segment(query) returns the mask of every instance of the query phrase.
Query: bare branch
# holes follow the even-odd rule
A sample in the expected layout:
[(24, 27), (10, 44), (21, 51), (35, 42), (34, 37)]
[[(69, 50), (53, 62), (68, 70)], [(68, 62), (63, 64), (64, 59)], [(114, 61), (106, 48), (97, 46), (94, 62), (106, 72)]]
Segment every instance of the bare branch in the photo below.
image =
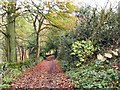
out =
[(49, 28), (51, 27), (42, 27), (44, 28), (40, 29), (41, 32), (43, 30)]
[(50, 25), (52, 24), (49, 24), (43, 23), (43, 25), (47, 25), (45, 26)]
[(41, 22), (39, 19), (38, 22), (39, 20), (38, 32), (39, 33), (40, 33), (42, 24), (43, 24), (45, 18), (43, 17), (41, 17)]
[(1, 30), (0, 31), (1, 33), (7, 37), (9, 36)]
[(35, 17), (35, 20), (33, 22), (34, 29), (37, 33), (36, 24), (36, 23), (38, 16), (37, 14)]
[[(16, 38), (21, 40), (30, 44), (33, 44), (28, 40), (23, 38), (18, 36), (17, 38), (16, 36)], [(16, 40), (17, 44), (19, 43), (17, 42)]]

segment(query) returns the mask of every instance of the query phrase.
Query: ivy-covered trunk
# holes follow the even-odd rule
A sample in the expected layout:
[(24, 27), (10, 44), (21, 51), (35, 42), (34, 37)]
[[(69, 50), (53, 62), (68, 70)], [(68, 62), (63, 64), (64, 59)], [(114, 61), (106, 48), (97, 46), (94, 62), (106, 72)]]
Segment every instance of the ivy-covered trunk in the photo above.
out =
[(16, 9), (15, 11), (16, 5), (16, 4), (15, 0), (10, 0), (7, 7), (8, 8), (7, 17), (7, 22), (6, 35), (7, 33), (6, 43), (7, 57), (7, 61), (12, 62), (16, 61), (17, 60), (16, 55), (16, 44), (15, 39), (16, 41), (15, 36), (15, 16), (14, 16)]

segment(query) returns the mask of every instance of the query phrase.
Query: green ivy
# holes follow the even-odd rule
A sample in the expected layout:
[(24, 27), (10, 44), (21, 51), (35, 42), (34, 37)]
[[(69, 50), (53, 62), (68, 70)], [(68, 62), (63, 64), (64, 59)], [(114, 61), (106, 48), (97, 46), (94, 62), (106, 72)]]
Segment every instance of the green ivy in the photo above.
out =
[(102, 63), (98, 65), (95, 63), (91, 63), (93, 64), (86, 65), (86, 66), (84, 65), (78, 68), (74, 68), (69, 71), (66, 72), (70, 77), (73, 82), (74, 84), (75, 82), (76, 88), (119, 88), (120, 90), (120, 74), (117, 73), (117, 71), (113, 70), (110, 66), (103, 64)]

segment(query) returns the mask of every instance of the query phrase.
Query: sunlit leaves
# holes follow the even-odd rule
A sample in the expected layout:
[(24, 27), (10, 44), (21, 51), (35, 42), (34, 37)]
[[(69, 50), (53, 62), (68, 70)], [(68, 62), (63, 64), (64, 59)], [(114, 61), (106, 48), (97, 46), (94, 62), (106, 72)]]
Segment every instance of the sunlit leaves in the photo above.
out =
[[(72, 44), (72, 48), (73, 52), (72, 51), (71, 55), (75, 55), (79, 58), (80, 62), (80, 63), (85, 61), (86, 57), (93, 54), (95, 50), (95, 48), (90, 40), (86, 41), (82, 40), (83, 41), (77, 41)], [(77, 64), (78, 67), (80, 64)]]
[(51, 23), (62, 29), (64, 29), (67, 30), (65, 29), (69, 30), (73, 28), (76, 24), (76, 18), (73, 14), (72, 16), (73, 11), (74, 13), (77, 7), (74, 5), (68, 2), (67, 3), (65, 2), (57, 2), (56, 5), (52, 5), (55, 6), (51, 8), (50, 11), (46, 16), (49, 20), (49, 21), (53, 22)]
[(33, 29), (32, 25), (28, 22), (22, 17), (18, 17), (16, 20), (16, 25), (17, 23), (16, 27), (16, 31), (18, 43), (19, 41), (21, 45), (24, 41), (25, 44), (28, 39), (29, 41), (29, 36), (33, 33)]
[(66, 4), (67, 10), (68, 8), (67, 12), (70, 13), (74, 12), (77, 8), (78, 7), (68, 2)]
[(73, 28), (76, 24), (76, 18), (73, 16), (69, 16), (71, 15), (64, 13), (61, 12), (57, 13), (52, 13), (48, 15), (47, 16), (50, 21), (57, 26), (62, 29), (66, 29), (69, 30)]

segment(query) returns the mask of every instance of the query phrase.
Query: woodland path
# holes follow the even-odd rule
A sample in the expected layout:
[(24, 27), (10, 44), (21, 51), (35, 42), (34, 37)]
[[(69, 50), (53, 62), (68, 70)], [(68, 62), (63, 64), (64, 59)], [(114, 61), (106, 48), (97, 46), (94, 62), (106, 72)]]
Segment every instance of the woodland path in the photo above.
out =
[(12, 88), (74, 88), (74, 84), (70, 82), (70, 80), (65, 74), (62, 70), (60, 65), (58, 61), (58, 60), (55, 59), (54, 56), (50, 56), (46, 58), (46, 60), (41, 61), (41, 62), (32, 68), (31, 68), (26, 71), (22, 73), (22, 75), (11, 84), (12, 86)]

